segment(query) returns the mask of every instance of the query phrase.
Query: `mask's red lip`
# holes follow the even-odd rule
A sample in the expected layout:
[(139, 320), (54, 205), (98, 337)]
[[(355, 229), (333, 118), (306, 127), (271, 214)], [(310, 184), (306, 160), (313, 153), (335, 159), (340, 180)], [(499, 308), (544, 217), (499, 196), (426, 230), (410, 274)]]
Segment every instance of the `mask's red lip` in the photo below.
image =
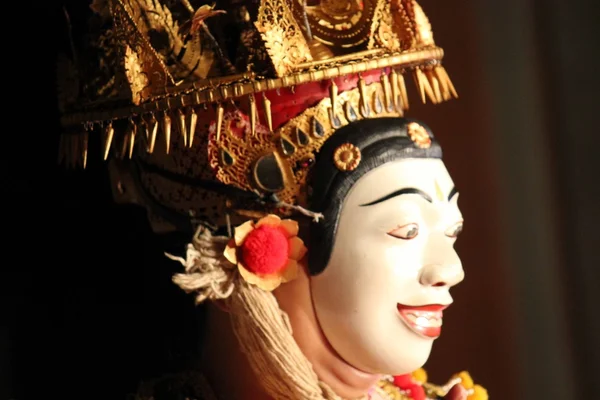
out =
[(413, 331), (419, 335), (428, 338), (434, 339), (440, 337), (443, 317), (443, 310), (445, 309), (450, 305), (432, 304), (417, 306), (404, 305), (398, 303), (397, 308), (401, 320)]
[(417, 306), (407, 305), (397, 303), (397, 307), (399, 311), (410, 309), (410, 310), (425, 311), (431, 311), (433, 312), (438, 311), (442, 311), (449, 307), (450, 305), (433, 304)]

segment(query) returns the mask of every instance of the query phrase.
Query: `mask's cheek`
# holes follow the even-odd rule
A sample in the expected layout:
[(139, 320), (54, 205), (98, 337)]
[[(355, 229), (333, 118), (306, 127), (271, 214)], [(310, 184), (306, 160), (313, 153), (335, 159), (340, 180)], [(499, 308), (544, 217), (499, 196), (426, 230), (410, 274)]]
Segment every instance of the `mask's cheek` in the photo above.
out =
[(273, 292), (279, 304), (279, 306), (288, 316), (292, 327), (294, 339), (306, 357), (312, 362), (320, 357), (320, 353), (325, 345), (326, 341), (321, 332), (314, 310), (311, 296), (310, 281), (307, 271), (304, 265), (300, 265), (297, 278), (280, 286)]

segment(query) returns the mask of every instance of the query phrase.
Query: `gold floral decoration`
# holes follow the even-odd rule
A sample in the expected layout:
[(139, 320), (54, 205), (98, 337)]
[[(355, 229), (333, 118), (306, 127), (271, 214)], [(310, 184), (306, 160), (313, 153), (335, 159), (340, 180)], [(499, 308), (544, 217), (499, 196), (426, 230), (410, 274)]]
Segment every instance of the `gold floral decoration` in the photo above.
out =
[(424, 127), (419, 124), (415, 122), (410, 122), (407, 127), (409, 138), (414, 142), (417, 147), (424, 149), (431, 147), (431, 139), (427, 131)]
[(334, 163), (337, 168), (342, 171), (351, 171), (357, 168), (361, 160), (361, 153), (359, 148), (354, 145), (349, 143), (346, 143), (339, 146), (335, 151), (333, 157)]
[(473, 379), (467, 371), (463, 371), (454, 375), (453, 378), (459, 380), (461, 385), (467, 390), (468, 395), (466, 400), (488, 400), (489, 396), (486, 389), (480, 385), (474, 383)]

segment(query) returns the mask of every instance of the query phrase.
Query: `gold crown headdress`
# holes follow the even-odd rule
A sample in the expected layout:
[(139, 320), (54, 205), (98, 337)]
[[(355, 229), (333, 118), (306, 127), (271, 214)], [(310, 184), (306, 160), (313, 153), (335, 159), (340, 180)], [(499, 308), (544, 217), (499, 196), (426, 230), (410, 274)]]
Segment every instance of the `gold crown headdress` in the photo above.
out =
[(128, 0), (95, 0), (92, 5), (95, 26), (83, 50), (73, 50), (73, 58), (62, 58), (59, 71), (61, 120), (66, 132), (61, 141), (61, 159), (69, 164), (86, 166), (89, 135), (102, 135), (104, 160), (112, 153), (117, 157), (131, 158), (135, 151), (154, 154), (159, 131), (163, 154), (169, 154), (173, 146), (188, 149), (200, 141), (208, 164), (220, 182), (245, 190), (264, 194), (275, 193), (280, 200), (293, 204), (303, 203), (302, 188), (310, 165), (323, 142), (338, 128), (358, 119), (402, 115), (409, 105), (404, 76), (412, 74), (422, 102), (440, 102), (458, 96), (442, 64), (443, 50), (435, 45), (429, 21), (415, 0), (221, 0), (211, 6), (190, 1)]

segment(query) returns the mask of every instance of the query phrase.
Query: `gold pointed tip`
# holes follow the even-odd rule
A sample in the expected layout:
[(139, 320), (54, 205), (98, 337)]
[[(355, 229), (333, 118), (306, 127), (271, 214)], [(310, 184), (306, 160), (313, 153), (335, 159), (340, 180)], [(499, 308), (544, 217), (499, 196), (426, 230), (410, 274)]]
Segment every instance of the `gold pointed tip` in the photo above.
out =
[(256, 132), (257, 116), (257, 111), (256, 102), (253, 94), (250, 94), (248, 98), (250, 109), (250, 116), (251, 132), (251, 136), (254, 137)]
[(130, 160), (132, 158), (135, 145), (135, 133), (132, 131), (130, 131), (129, 136), (129, 143), (128, 156)]
[(153, 116), (152, 118), (149, 127), (149, 135), (148, 142), (149, 140), (148, 147), (148, 152), (152, 154), (154, 150), (157, 135), (158, 127), (158, 122)]
[(432, 89), (432, 101), (434, 104), (438, 104), (444, 101), (441, 86), (439, 80), (433, 70), (427, 70), (426, 74), (429, 84)]
[(269, 131), (270, 132), (274, 131), (273, 130), (272, 118), (271, 109), (271, 101), (267, 98), (265, 94), (263, 92), (263, 99), (264, 107), (265, 117)]
[(434, 68), (433, 73), (438, 83), (441, 96), (441, 98), (440, 102), (443, 101), (448, 101), (451, 97), (449, 86), (444, 78), (443, 74), (440, 73), (440, 66), (438, 66)]
[(169, 115), (165, 113), (163, 117), (163, 131), (165, 139), (165, 148), (166, 154), (169, 154), (170, 149), (171, 135), (171, 119)]
[(400, 88), (399, 84), (398, 75), (395, 70), (392, 69), (390, 73), (390, 82), (392, 94), (392, 102), (395, 108), (398, 109), (401, 107), (400, 92)]
[(188, 142), (189, 148), (192, 148), (194, 139), (195, 133), (198, 117), (195, 111), (192, 109), (189, 116), (190, 121), (190, 125), (188, 130), (189, 136)]
[(385, 106), (387, 110), (388, 109), (395, 107), (394, 106), (392, 99), (392, 93), (390, 85), (390, 80), (387, 74), (383, 73), (382, 74), (380, 78), (380, 81), (384, 91)]
[(442, 84), (447, 86), (449, 93), (448, 95), (449, 99), (453, 97), (457, 99), (459, 97), (454, 85), (447, 72), (444, 67), (440, 65), (436, 69), (436, 70), (439, 80), (444, 83)]
[(104, 149), (103, 160), (106, 161), (108, 157), (113, 139), (114, 135), (114, 128), (111, 123), (106, 127), (105, 134)]
[(415, 80), (415, 85), (419, 91), (419, 95), (423, 104), (427, 103), (426, 102), (426, 97), (424, 85), (423, 85), (421, 77), (422, 72), (418, 68), (413, 74), (414, 82)]
[(185, 114), (181, 111), (183, 110), (178, 110), (178, 127), (184, 142), (184, 147), (188, 147), (188, 139), (187, 134), (186, 119)]
[(219, 103), (217, 107), (217, 111), (216, 130), (216, 140), (219, 141), (220, 139), (221, 133), (224, 114), (224, 107), (222, 103)]
[(89, 140), (89, 136), (87, 131), (86, 130), (83, 134), (82, 141), (82, 163), (83, 169), (87, 168), (88, 148)]
[(425, 104), (428, 97), (433, 104), (437, 104), (437, 98), (431, 85), (427, 75), (421, 70), (417, 69), (414, 74), (417, 86), (419, 90), (423, 104)]
[(399, 103), (400, 102), (398, 109), (400, 111), (404, 110), (405, 111), (409, 109), (408, 93), (407, 92), (406, 83), (403, 75), (399, 75), (398, 78), (398, 83), (400, 95)]

